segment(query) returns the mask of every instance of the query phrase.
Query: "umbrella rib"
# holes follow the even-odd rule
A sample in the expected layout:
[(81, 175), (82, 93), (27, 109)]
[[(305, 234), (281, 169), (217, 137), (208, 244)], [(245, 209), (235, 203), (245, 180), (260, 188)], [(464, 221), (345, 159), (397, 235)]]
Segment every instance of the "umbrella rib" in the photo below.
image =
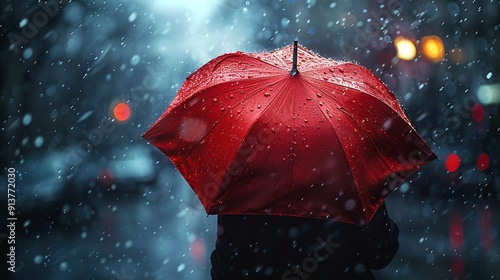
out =
[[(385, 158), (382, 156), (381, 152), (375, 142), (368, 134), (356, 121), (351, 115), (344, 110), (340, 109), (341, 106), (337, 106), (339, 107), (339, 111), (341, 112), (348, 117), (351, 121), (351, 123), (360, 129), (369, 140), (370, 142), (377, 152), (377, 153), (383, 161), (386, 166), (394, 173), (394, 171), (387, 162)], [(324, 93), (326, 97), (332, 99), (333, 102), (338, 105), (338, 103), (333, 96), (330, 95), (319, 87), (316, 87), (312, 84), (309, 85), (319, 90)], [(324, 112), (323, 111), (313, 98), (312, 99), (318, 107), (318, 108), (323, 114), (327, 119), (328, 119)], [(352, 88), (350, 89), (359, 93), (365, 93), (363, 92)], [(356, 183), (357, 188), (358, 187), (358, 183), (356, 181), (353, 175), (353, 179), (354, 179)], [(349, 161), (346, 156), (346, 161), (349, 166)], [(358, 198), (363, 202), (361, 198), (358, 192)], [(382, 101), (380, 102), (386, 106), (389, 106)], [(344, 150), (342, 145), (340, 145), (341, 147), (344, 151), (344, 156), (345, 154), (345, 150)], [(332, 129), (335, 134), (336, 136), (337, 134), (334, 129)], [(337, 135), (337, 140), (338, 138), (339, 142), (341, 141), (339, 137)], [(324, 82), (318, 79), (314, 79), (317, 81)], [(376, 98), (368, 94), (367, 95), (373, 98)], [(337, 85), (339, 84), (334, 84)]]
[[(339, 106), (339, 111), (343, 113), (344, 115), (348, 116), (352, 123), (362, 131), (370, 141), (376, 150), (379, 155), (383, 160), (384, 162), (391, 171), (394, 172), (394, 171), (387, 162), (385, 158), (382, 155), (378, 147), (375, 142), (366, 132), (350, 114), (344, 110), (340, 108), (342, 106)], [(358, 93), (365, 94), (368, 96), (377, 100), (385, 106), (389, 107), (390, 110), (393, 110), (388, 105), (381, 101), (377, 98), (360, 90), (349, 87), (352, 91), (354, 91)], [(323, 91), (327, 97), (333, 98), (333, 96), (330, 96)], [(337, 102), (334, 103), (338, 104)]]
[[(371, 94), (367, 92), (365, 92), (351, 86), (336, 83), (336, 82), (322, 80), (313, 76), (307, 76), (309, 79), (317, 81), (321, 83), (327, 83), (354, 90), (362, 93), (377, 99), (388, 106), (390, 109), (395, 111), (398, 115), (400, 117), (407, 122), (410, 123), (407, 117), (404, 113), (404, 112), (400, 107), (396, 110), (394, 110), (391, 106), (391, 105), (395, 105), (400, 106), (396, 98), (393, 93), (392, 93), (388, 90), (389, 94), (395, 99), (393, 100), (387, 100), (388, 102), (392, 102), (395, 104), (388, 104), (384, 101), (382, 100), (378, 97)], [(366, 72), (367, 74), (371, 74), (372, 76), (378, 80), (380, 80), (376, 76), (367, 69), (365, 68), (361, 68), (361, 70)], [(321, 69), (328, 69), (332, 66), (325, 67), (327, 66), (324, 67), (319, 69), (314, 69), (310, 71), (318, 71)], [(303, 73), (301, 74), (307, 75), (307, 71), (303, 71)], [(385, 87), (387, 87), (381, 82), (379, 83)], [(345, 63), (341, 65), (352, 64), (350, 63)], [(334, 66), (338, 67), (338, 65)]]
[[(200, 142), (198, 142), (191, 148), (189, 152), (186, 152), (179, 162), (180, 163), (181, 163), (198, 147)], [(262, 89), (262, 87), (259, 87), (254, 91), (246, 97), (240, 101), (241, 102), (234, 107), (235, 108), (239, 105), (244, 101), (248, 99), (254, 95), (255, 94), (259, 93)], [(224, 117), (229, 113), (230, 113), (230, 110), (228, 110), (222, 114), (220, 118), (216, 119), (218, 121)], [(215, 127), (213, 126), (200, 138), (203, 138), (211, 132)], [(216, 96), (220, 96), (218, 95), (224, 94), (231, 91), (232, 90), (227, 90), (229, 91), (223, 91), (219, 92)], [(237, 81), (235, 80), (230, 80), (232, 81), (225, 82), (217, 85), (217, 86), (222, 85), (225, 83), (232, 83)], [(192, 99), (190, 98), (183, 102), (184, 103), (188, 103)], [(207, 90), (211, 88), (210, 86), (209, 88), (203, 90)], [(268, 78), (267, 76), (266, 79)]]
[[(269, 110), (273, 107), (272, 104), (278, 100), (279, 94), (275, 94), (275, 95), (271, 101), (270, 101), (268, 106), (264, 109), (262, 111), (255, 119), (257, 120)], [(246, 138), (257, 122), (256, 121), (251, 124), (251, 125), (242, 138), (243, 139), (241, 140), (246, 139)], [(213, 201), (214, 199), (215, 201), (219, 194), (222, 190), (219, 188), (213, 197)], [(230, 161), (228, 162), (233, 162), (236, 157), (238, 153), (236, 152), (232, 157)], [(241, 147), (243, 144), (243, 140), (240, 145), (236, 151), (238, 151)], [(281, 88), (278, 92), (279, 92), (285, 87), (286, 83)], [(289, 77), (288, 72), (286, 75), (287, 79)], [(230, 165), (228, 165), (229, 169)], [(247, 97), (250, 98), (251, 96)]]
[[(311, 95), (311, 100), (312, 100), (327, 121), (328, 122), (332, 124), (331, 126), (330, 126), (339, 143), (339, 145), (343, 152), (344, 157), (349, 168), (351, 170), (352, 168), (347, 157), (347, 155), (340, 138), (334, 128), (333, 124), (330, 120), (330, 119), (326, 114), (321, 108), (321, 107)], [(356, 192), (357, 195), (359, 200), (362, 204), (365, 204), (359, 193), (358, 182), (356, 180), (354, 174), (352, 177), (358, 191), (358, 192)], [(309, 84), (310, 86), (319, 90), (326, 94), (325, 95), (325, 96), (329, 96), (324, 91), (320, 89), (315, 87), (311, 84)], [(337, 101), (333, 100), (334, 103), (338, 105)], [(310, 93), (307, 90), (308, 94)], [(305, 81), (307, 80), (302, 80)]]

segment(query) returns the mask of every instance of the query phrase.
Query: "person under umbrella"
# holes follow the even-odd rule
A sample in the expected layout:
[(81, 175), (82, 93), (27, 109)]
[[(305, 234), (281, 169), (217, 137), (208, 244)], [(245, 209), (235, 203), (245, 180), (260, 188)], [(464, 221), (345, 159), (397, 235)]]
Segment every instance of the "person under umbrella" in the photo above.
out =
[(209, 214), (218, 214), (218, 239), (212, 257), (212, 279), (372, 279), (371, 269), (380, 269), (388, 264), (398, 249), (398, 229), (387, 213), (384, 200), (404, 179), (436, 157), (412, 126), (392, 93), (368, 70), (356, 64), (325, 59), (295, 44), (267, 53), (232, 53), (215, 58), (188, 77), (171, 105), (143, 136), (168, 156), (192, 188)]

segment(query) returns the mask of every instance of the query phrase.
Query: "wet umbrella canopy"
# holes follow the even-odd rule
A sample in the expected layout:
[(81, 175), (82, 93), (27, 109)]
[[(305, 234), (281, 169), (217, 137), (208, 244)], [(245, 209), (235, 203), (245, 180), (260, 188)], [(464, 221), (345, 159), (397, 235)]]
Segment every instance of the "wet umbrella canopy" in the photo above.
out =
[(212, 60), (188, 77), (170, 107), (143, 136), (167, 155), (189, 183), (209, 214), (264, 214), (324, 218), (356, 224), (367, 224), (385, 197), (407, 176), (436, 157), (420, 136), (416, 133), (394, 97), (381, 81), (365, 68), (355, 64), (326, 59), (302, 47), (298, 48), (296, 40), (294, 44), (271, 52), (248, 54), (239, 52), (223, 55)]

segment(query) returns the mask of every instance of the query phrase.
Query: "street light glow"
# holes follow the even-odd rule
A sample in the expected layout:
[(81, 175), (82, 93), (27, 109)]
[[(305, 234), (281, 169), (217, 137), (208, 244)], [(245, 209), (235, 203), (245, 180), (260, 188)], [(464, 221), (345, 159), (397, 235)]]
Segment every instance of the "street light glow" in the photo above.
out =
[(445, 50), (443, 42), (438, 36), (434, 35), (429, 35), (431, 36), (426, 36), (422, 37), (421, 42), (420, 44), (422, 53), (430, 60), (433, 62), (439, 62), (443, 59), (445, 54)]
[(416, 54), (417, 54), (417, 48), (416, 48), (414, 43), (409, 39), (405, 38), (401, 36), (399, 36), (394, 39), (394, 44), (398, 53), (398, 58), (404, 60), (412, 60), (414, 59)]

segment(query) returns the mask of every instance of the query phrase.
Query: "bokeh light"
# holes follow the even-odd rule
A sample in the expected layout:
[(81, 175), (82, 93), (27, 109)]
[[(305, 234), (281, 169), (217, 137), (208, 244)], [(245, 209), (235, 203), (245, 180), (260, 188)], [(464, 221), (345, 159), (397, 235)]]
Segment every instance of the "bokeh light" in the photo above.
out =
[(123, 122), (128, 120), (130, 118), (131, 112), (130, 106), (128, 104), (121, 102), (114, 106), (113, 113), (114, 117), (119, 121)]
[(405, 38), (401, 36), (399, 36), (395, 38), (394, 43), (397, 51), (397, 55), (399, 59), (404, 60), (412, 60), (415, 58), (417, 49), (416, 48), (415, 44), (409, 39)]
[(426, 57), (433, 62), (440, 62), (444, 58), (445, 52), (444, 44), (442, 40), (438, 36), (434, 35), (429, 35), (431, 36), (426, 36), (422, 37), (420, 45), (422, 53), (423, 53), (425, 57)]
[(490, 158), (487, 153), (483, 153), (479, 155), (477, 159), (477, 166), (480, 171), (484, 171), (489, 167), (490, 163)]
[(448, 55), (451, 62), (458, 64), (463, 63), (466, 61), (466, 53), (462, 48), (458, 47), (456, 47), (451, 50)]
[(460, 163), (461, 159), (460, 158), (457, 154), (453, 153), (447, 156), (445, 163), (446, 169), (450, 172), (454, 172), (460, 167)]
[(472, 107), (471, 111), (471, 115), (473, 119), (477, 122), (481, 122), (483, 120), (485, 112), (484, 107), (480, 104), (476, 104)]

